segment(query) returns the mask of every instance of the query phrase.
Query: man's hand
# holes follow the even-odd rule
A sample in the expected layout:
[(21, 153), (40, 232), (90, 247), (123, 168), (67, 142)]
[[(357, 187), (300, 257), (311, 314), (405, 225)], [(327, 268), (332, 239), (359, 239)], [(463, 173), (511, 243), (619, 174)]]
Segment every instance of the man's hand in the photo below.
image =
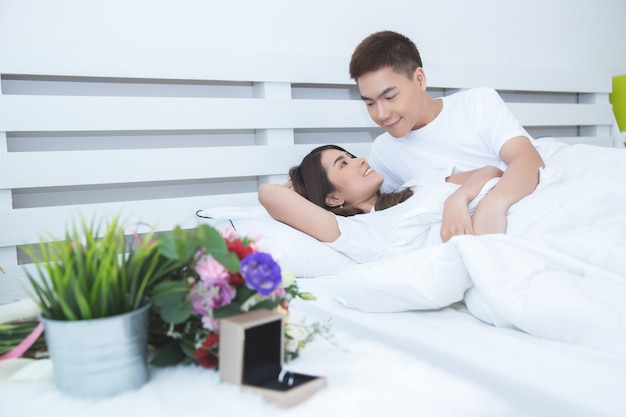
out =
[(544, 166), (543, 160), (528, 138), (521, 136), (508, 140), (503, 146), (500, 152), (501, 159), (507, 164), (507, 168), (498, 184), (480, 202), (472, 218), (475, 234), (506, 233), (507, 225), (506, 215), (509, 208), (521, 199), (530, 194), (536, 189), (539, 181), (539, 168)]
[(482, 199), (472, 217), (473, 232), (477, 235), (500, 233), (506, 233), (507, 221), (506, 216), (508, 208), (505, 203), (500, 203), (488, 194)]

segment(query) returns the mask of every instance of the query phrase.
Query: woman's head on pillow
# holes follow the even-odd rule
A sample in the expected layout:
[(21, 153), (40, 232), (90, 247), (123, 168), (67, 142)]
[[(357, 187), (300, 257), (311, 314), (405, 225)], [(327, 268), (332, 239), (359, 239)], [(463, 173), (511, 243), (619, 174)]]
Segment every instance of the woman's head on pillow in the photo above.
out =
[(373, 202), (375, 210), (382, 210), (404, 201), (412, 195), (410, 188), (393, 193), (384, 194), (379, 191), (385, 176), (373, 171), (365, 159), (357, 157), (340, 146), (334, 145), (324, 145), (314, 149), (302, 159), (301, 164), (290, 169), (289, 176), (294, 190), (308, 200), (325, 209), (342, 216), (349, 216), (370, 211), (365, 209)]

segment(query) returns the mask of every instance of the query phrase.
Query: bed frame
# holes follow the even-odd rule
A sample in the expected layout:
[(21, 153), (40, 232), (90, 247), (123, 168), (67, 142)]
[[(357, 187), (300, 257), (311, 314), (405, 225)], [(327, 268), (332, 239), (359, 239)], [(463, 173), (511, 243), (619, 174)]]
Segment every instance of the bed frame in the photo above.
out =
[[(258, 184), (284, 180), (288, 169), (313, 147), (325, 143), (342, 144), (356, 154), (367, 155), (369, 145), (380, 131), (369, 118), (353, 81), (347, 75), (348, 57), (308, 56), (272, 56), (264, 54), (233, 54), (207, 55), (201, 51), (115, 51), (117, 59), (107, 60), (80, 50), (51, 60), (43, 51), (3, 51), (0, 63), (0, 264), (6, 267), (27, 262), (18, 248), (44, 238), (63, 236), (65, 228), (80, 214), (96, 218), (120, 213), (132, 222), (141, 220), (164, 232), (178, 225), (194, 227), (196, 210), (209, 207), (255, 204)], [(485, 85), (496, 87), (532, 136), (553, 136), (565, 141), (594, 143), (603, 146), (622, 146), (608, 97), (611, 90), (611, 77), (606, 74), (534, 70), (425, 65), (432, 96), (442, 96), (464, 88)]]
[[(349, 57), (268, 55), (264, 54), (211, 54), (195, 50), (117, 50), (104, 57), (85, 50), (64, 51), (65, 55), (49, 57), (44, 49), (0, 51), (0, 264), (8, 271), (28, 262), (19, 247), (61, 235), (78, 215), (99, 218), (121, 213), (129, 222), (141, 221), (166, 232), (175, 226), (194, 227), (197, 223), (196, 210), (210, 207), (257, 204), (256, 190), (262, 182), (284, 182), (287, 171), (313, 147), (328, 143), (338, 143), (355, 153), (366, 156), (371, 142), (381, 131), (371, 120), (347, 71)], [(439, 340), (417, 341), (405, 350), (470, 377), (482, 378), (483, 384), (500, 388), (499, 393), (529, 402), (540, 397), (542, 403), (534, 407), (545, 415), (584, 415), (592, 409), (596, 415), (604, 415), (616, 388), (605, 390), (597, 380), (604, 378), (611, 387), (626, 374), (626, 364), (597, 356), (556, 351), (529, 345), (528, 355), (511, 365), (511, 359), (500, 355), (518, 334), (505, 336), (502, 346), (481, 347), (471, 326), (465, 335), (443, 335)], [(550, 136), (571, 143), (591, 143), (601, 146), (624, 147), (608, 100), (612, 82), (609, 74), (506, 68), (482, 68), (425, 64), (431, 95), (442, 96), (467, 88), (484, 85), (496, 88), (533, 137)], [(591, 360), (581, 371), (590, 381), (573, 381), (561, 372), (566, 368)], [(527, 371), (516, 378), (515, 367), (551, 367), (537, 384)], [(476, 358), (464, 358), (461, 344), (471, 342)], [(338, 318), (354, 328), (356, 312), (347, 312)], [(393, 335), (383, 335), (392, 346), (396, 341)], [(428, 328), (428, 312), (420, 325)], [(554, 387), (565, 382), (572, 386)]]

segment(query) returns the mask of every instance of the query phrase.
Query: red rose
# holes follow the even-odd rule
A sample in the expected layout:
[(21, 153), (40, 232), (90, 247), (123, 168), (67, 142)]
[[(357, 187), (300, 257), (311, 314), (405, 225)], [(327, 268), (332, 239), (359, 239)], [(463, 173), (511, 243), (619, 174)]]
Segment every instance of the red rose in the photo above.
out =
[(216, 367), (218, 363), (218, 359), (216, 355), (218, 349), (219, 335), (212, 333), (210, 333), (205, 340), (201, 347), (194, 351), (197, 361), (202, 367), (208, 368), (212, 368)]
[(251, 247), (244, 244), (241, 240), (229, 241), (227, 239), (228, 250), (236, 254), (240, 260), (244, 258), (249, 254), (253, 252)]
[(243, 284), (245, 281), (241, 273), (237, 272), (238, 273), (230, 273), (228, 279), (230, 285), (235, 288)]

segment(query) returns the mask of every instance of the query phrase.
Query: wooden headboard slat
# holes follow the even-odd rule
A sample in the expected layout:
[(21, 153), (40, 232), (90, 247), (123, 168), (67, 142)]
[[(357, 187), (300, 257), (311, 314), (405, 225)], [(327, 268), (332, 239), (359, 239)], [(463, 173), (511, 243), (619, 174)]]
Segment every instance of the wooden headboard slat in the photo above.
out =
[[(256, 190), (260, 183), (284, 181), (289, 168), (294, 165), (313, 147), (328, 143), (339, 143), (357, 155), (367, 155), (372, 141), (381, 131), (370, 118), (357, 89), (347, 72), (349, 57), (225, 53), (209, 54), (196, 50), (147, 50), (123, 49), (96, 56), (89, 49), (69, 48), (50, 60), (43, 45), (31, 45), (23, 51), (18, 48), (0, 51), (0, 265), (9, 266), (18, 263), (18, 245), (31, 244), (48, 232), (60, 237), (68, 222), (79, 214), (101, 217), (121, 212), (128, 216), (128, 222), (145, 221), (166, 232), (177, 224), (194, 227), (196, 210), (213, 206), (257, 205)], [(532, 136), (549, 135), (570, 143), (591, 143), (607, 146), (620, 145), (608, 96), (611, 90), (611, 77), (605, 74), (516, 68), (478, 68), (425, 62), (430, 92), (436, 97), (449, 95), (460, 89), (482, 86), (494, 86)]]

